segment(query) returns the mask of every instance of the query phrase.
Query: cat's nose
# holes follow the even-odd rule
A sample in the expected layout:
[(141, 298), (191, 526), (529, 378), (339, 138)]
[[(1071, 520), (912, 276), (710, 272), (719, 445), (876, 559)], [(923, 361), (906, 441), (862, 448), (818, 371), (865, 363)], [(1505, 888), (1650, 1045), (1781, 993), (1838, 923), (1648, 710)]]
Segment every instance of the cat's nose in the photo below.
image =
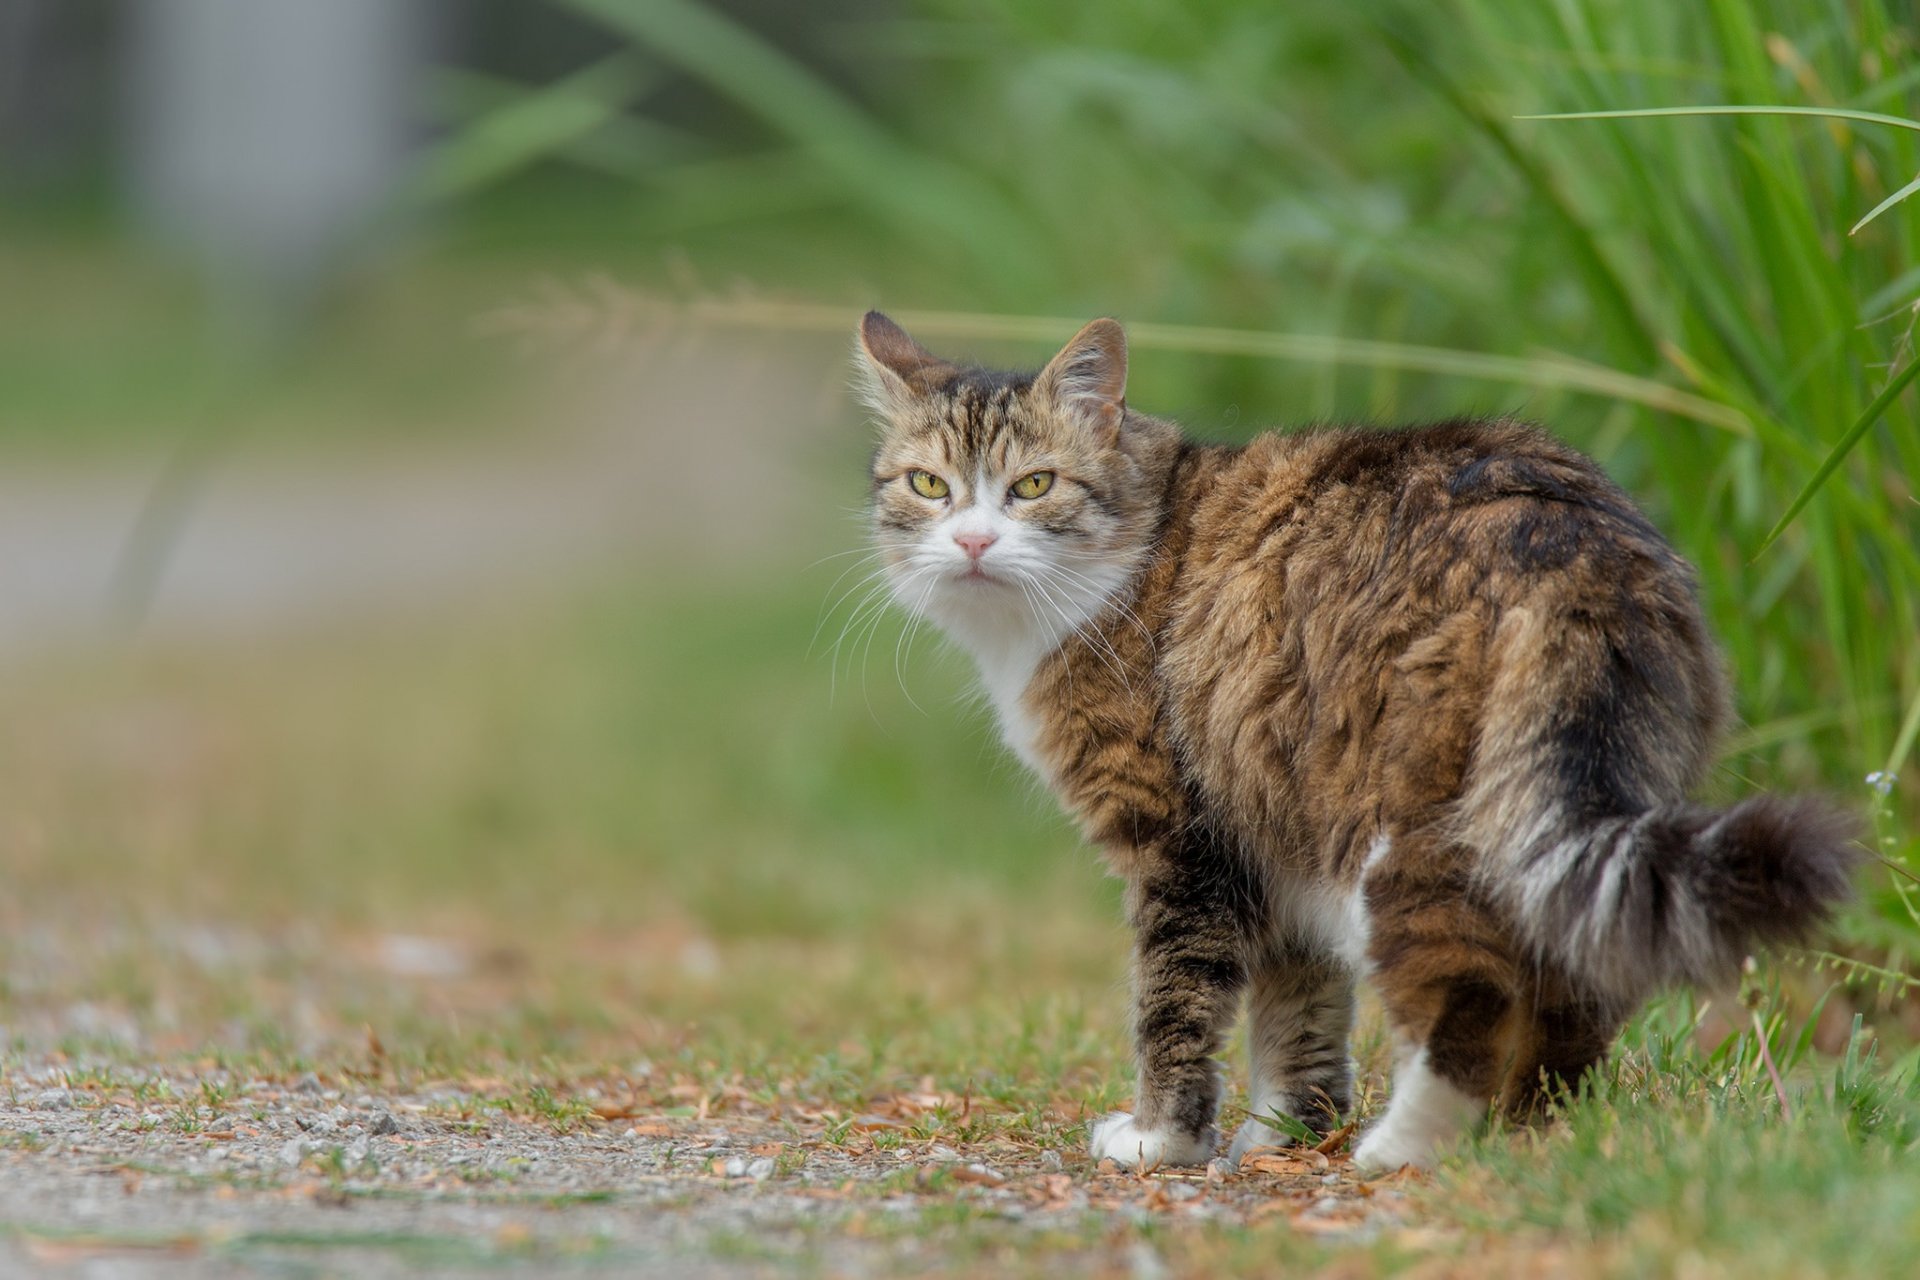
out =
[(991, 532), (969, 532), (953, 534), (954, 540), (972, 560), (979, 560), (990, 546), (997, 541), (997, 535)]

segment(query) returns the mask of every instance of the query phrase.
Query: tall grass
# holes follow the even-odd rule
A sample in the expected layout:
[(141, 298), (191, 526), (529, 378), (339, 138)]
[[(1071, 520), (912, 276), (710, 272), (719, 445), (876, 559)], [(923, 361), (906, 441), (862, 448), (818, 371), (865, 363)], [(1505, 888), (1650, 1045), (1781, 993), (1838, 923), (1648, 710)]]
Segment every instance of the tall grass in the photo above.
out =
[[(1735, 104), (1920, 117), (1916, 19), (1887, 1), (1763, 0), (1398, 3), (1190, 4), (916, 0), (892, 17), (842, 32), (851, 84), (808, 69), (696, 0), (552, 0), (607, 24), (642, 61), (699, 81), (758, 125), (756, 138), (708, 139), (709, 153), (639, 175), (635, 229), (707, 256), (794, 263), (761, 283), (807, 282), (820, 300), (998, 312), (970, 332), (1036, 357), (1033, 315), (1120, 313), (1186, 354), (1141, 363), (1136, 398), (1215, 430), (1341, 414), (1416, 418), (1512, 408), (1544, 419), (1593, 451), (1642, 496), (1701, 571), (1702, 591), (1726, 646), (1746, 725), (1727, 755), (1728, 787), (1823, 785), (1878, 813), (1882, 853), (1914, 867), (1920, 795), (1908, 768), (1920, 722), (1919, 413), (1907, 387), (1920, 289), (1920, 202), (1895, 203), (1849, 234), (1920, 171), (1920, 133), (1862, 119), (1759, 115), (1537, 120), (1522, 116)], [(1902, 953), (1920, 946), (1920, 917), (1899, 874), (1885, 876), (1851, 925), (1855, 940)], [(797, 217), (781, 185), (799, 171), (828, 217)], [(732, 165), (730, 197), (715, 198), (715, 165)]]

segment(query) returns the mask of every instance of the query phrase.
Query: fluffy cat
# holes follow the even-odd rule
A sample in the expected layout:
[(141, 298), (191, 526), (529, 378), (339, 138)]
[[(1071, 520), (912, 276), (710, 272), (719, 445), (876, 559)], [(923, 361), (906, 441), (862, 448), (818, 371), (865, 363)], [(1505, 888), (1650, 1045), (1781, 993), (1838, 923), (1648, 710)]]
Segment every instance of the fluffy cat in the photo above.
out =
[[(1688, 566), (1591, 460), (1523, 424), (1466, 420), (1407, 430), (1316, 429), (1231, 447), (1200, 444), (1125, 405), (1125, 334), (1114, 320), (1092, 321), (1037, 375), (998, 373), (942, 361), (876, 311), (861, 322), (857, 363), (883, 433), (872, 462), (871, 521), (898, 601), (936, 623), (973, 656), (1009, 747), (1046, 781), (1124, 881), (1134, 944), (1137, 1107), (1092, 1127), (1092, 1154), (1130, 1166), (1202, 1163), (1215, 1156), (1221, 1081), (1215, 1058), (1246, 996), (1254, 1114), (1284, 1113), (1323, 1133), (1351, 1106), (1349, 1036), (1356, 976), (1377, 985), (1397, 1050), (1390, 1105), (1354, 1153), (1371, 1168), (1425, 1164), (1496, 1101), (1522, 1117), (1604, 1055), (1625, 1018), (1659, 986), (1725, 980), (1754, 947), (1802, 938), (1845, 894), (1858, 851), (1846, 820), (1812, 801), (1758, 797), (1718, 810), (1688, 804), (1727, 711), (1724, 683)], [(1230, 1159), (1276, 1138), (1273, 1127), (1250, 1118), (1231, 1143)]]

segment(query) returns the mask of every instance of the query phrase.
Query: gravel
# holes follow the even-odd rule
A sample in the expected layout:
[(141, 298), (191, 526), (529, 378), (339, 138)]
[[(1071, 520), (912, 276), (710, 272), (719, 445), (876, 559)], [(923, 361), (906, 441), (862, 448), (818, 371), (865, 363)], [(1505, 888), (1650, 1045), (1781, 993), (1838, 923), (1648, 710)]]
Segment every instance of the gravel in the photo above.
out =
[(200, 1078), (152, 1074), (137, 1104), (127, 1083), (69, 1088), (69, 1063), (9, 1068), (0, 1087), (0, 1276), (84, 1261), (89, 1276), (245, 1275), (260, 1268), (369, 1276), (451, 1275), (523, 1265), (529, 1270), (662, 1267), (679, 1276), (763, 1274), (770, 1264), (885, 1274), (916, 1267), (901, 1251), (930, 1250), (921, 1264), (939, 1259), (936, 1235), (917, 1243), (909, 1230), (878, 1241), (848, 1225), (873, 1212), (909, 1225), (932, 1206), (962, 1200), (1011, 1229), (1085, 1230), (1090, 1212), (1133, 1223), (1255, 1221), (1284, 1206), (1312, 1229), (1371, 1235), (1400, 1214), (1397, 1188), (1358, 1185), (1341, 1166), (1292, 1178), (1183, 1171), (1143, 1178), (1092, 1167), (1084, 1156), (994, 1142), (960, 1148), (935, 1142), (852, 1150), (828, 1144), (819, 1126), (723, 1117), (593, 1121), (564, 1133), (446, 1089), (378, 1096), (310, 1076), (292, 1082), (219, 1080), (227, 1104), (206, 1107)]

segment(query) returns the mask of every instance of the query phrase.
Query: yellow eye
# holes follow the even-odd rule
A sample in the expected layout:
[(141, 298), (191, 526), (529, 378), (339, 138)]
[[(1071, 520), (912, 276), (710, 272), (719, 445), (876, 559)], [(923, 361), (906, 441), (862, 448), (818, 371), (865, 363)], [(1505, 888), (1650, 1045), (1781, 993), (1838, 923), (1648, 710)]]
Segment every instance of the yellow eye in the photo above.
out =
[(1014, 482), (1011, 488), (1012, 494), (1023, 499), (1035, 499), (1048, 492), (1054, 482), (1054, 474), (1049, 471), (1040, 471), (1028, 475)]
[(907, 474), (908, 481), (915, 492), (921, 496), (930, 499), (939, 499), (948, 496), (950, 490), (948, 484), (943, 479), (923, 470), (910, 470)]

